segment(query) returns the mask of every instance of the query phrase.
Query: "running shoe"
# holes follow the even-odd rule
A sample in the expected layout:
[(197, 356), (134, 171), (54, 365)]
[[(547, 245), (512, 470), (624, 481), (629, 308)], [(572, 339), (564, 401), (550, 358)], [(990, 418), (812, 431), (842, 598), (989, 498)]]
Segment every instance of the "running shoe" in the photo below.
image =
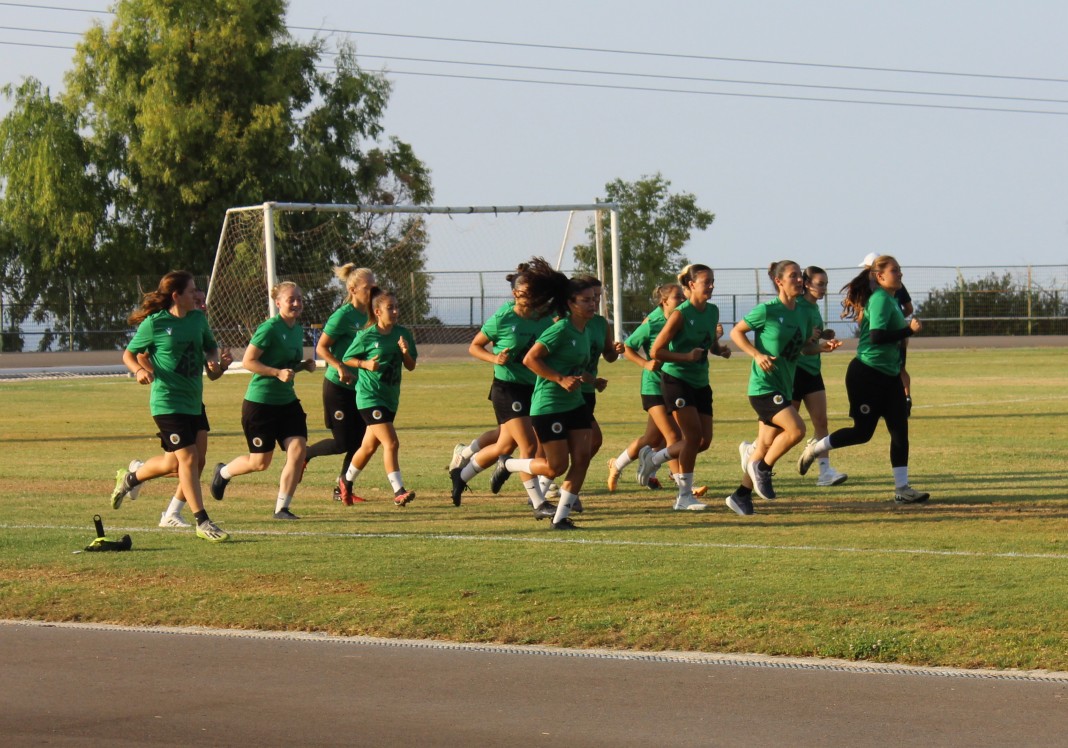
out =
[(394, 503), (397, 507), (401, 507), (405, 506), (416, 498), (416, 492), (402, 488), (394, 495)]
[(558, 499), (560, 496), (560, 489), (554, 482), (549, 484), (549, 487), (545, 490), (544, 495), (546, 499)]
[(459, 468), (461, 469), (467, 465), (471, 458), (464, 457), (462, 453), (466, 445), (459, 443), (454, 446), (452, 458), (450, 462), (448, 470), (451, 472), (453, 470)]
[(159, 523), (159, 527), (164, 528), (188, 528), (192, 527), (191, 523), (187, 522), (179, 515), (174, 515), (163, 512)]
[(580, 498), (576, 497), (571, 507), (571, 512), (579, 513), (583, 513), (584, 509)]
[(571, 517), (565, 517), (551, 524), (551, 529), (556, 530), (577, 530), (578, 528), (570, 518)]
[(909, 418), (911, 417), (911, 414), (913, 403), (911, 396), (906, 396), (905, 400), (906, 404), (906, 417)]
[(832, 467), (828, 466), (825, 470), (821, 472), (815, 484), (820, 487), (834, 486), (842, 484), (848, 479), (848, 475), (837, 471)]
[(742, 516), (750, 516), (754, 514), (754, 509), (752, 501), (750, 497), (742, 497), (736, 491), (726, 498), (725, 503), (733, 511)]
[[(127, 492), (127, 496), (131, 501), (135, 501), (138, 497), (143, 483), (135, 486)], [(144, 465), (144, 462), (138, 459), (134, 459), (129, 464), (128, 471), (132, 473), (136, 473), (138, 469)]]
[(642, 486), (648, 487), (650, 476), (655, 472), (657, 467), (653, 462), (653, 451), (649, 446), (645, 446), (639, 451), (637, 473), (637, 482)]
[(771, 470), (759, 470), (758, 463), (750, 461), (747, 466), (747, 472), (749, 476), (754, 484), (754, 492), (760, 497), (767, 500), (772, 500), (776, 499), (776, 494), (773, 487), (771, 478), (773, 474)]
[(754, 444), (747, 441), (741, 441), (738, 447), (741, 468), (743, 472), (746, 472), (750, 457), (754, 448)]
[(703, 511), (707, 508), (706, 504), (699, 502), (691, 495), (687, 496), (678, 496), (673, 507), (675, 511)]
[(215, 500), (220, 501), (224, 499), (224, 493), (230, 480), (222, 477), (221, 472), (225, 466), (224, 462), (216, 464), (210, 486), (210, 493)]
[(663, 488), (663, 487), (658, 477), (654, 473), (654, 475), (649, 476), (648, 483), (648, 488), (652, 490), (659, 490)]
[(511, 472), (505, 466), (505, 458), (501, 458), (498, 462), (490, 478), (490, 487), (493, 494), (498, 494), (506, 481), (510, 478)]
[(913, 504), (926, 502), (930, 497), (929, 493), (915, 490), (909, 484), (895, 488), (894, 502), (901, 504)]
[(809, 470), (811, 466), (816, 459), (815, 446), (817, 442), (815, 438), (808, 440), (805, 447), (798, 460), (798, 471), (800, 475), (804, 476)]
[(551, 520), (555, 515), (556, 509), (558, 507), (547, 501), (538, 507), (532, 509), (534, 517), (537, 520), (548, 518)]
[(123, 469), (119, 469), (116, 474), (116, 482), (111, 497), (111, 502), (113, 509), (117, 510), (121, 507), (123, 500), (133, 488), (131, 481), (135, 478), (135, 474), (129, 471)]
[(338, 480), (338, 484), (335, 489), (338, 493), (340, 501), (342, 502), (344, 506), (352, 506), (354, 499), (352, 491), (352, 481), (347, 480), (344, 476), (339, 476)]
[(462, 493), (470, 490), (469, 485), (461, 478), (462, 468), (457, 467), (450, 470), (450, 477), (452, 485), (452, 489), (451, 496), (454, 506), (460, 506), (462, 502)]
[(608, 468), (607, 487), (610, 492), (616, 492), (621, 471), (616, 465), (616, 458), (608, 458)]
[(341, 490), (340, 485), (335, 485), (333, 489), (333, 500), (339, 502), (342, 500), (341, 495)]
[(204, 539), (210, 542), (224, 542), (230, 540), (230, 535), (218, 527), (215, 523), (210, 520), (206, 520), (197, 524), (196, 533), (197, 537)]
[(279, 520), (300, 520), (299, 516), (292, 513), (288, 507), (284, 507), (274, 513), (273, 518)]

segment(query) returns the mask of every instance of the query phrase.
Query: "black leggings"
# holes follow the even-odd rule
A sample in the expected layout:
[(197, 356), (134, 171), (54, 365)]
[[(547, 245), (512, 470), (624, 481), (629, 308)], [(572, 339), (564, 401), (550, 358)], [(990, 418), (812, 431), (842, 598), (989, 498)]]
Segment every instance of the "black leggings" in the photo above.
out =
[(345, 453), (345, 458), (341, 470), (343, 474), (361, 444), (366, 427), (356, 410), (354, 391), (340, 386), (330, 380), (323, 378), (323, 394), (325, 425), (331, 430), (332, 437), (318, 441), (308, 447), (306, 458), (310, 460), (317, 457)]
[(829, 436), (832, 450), (867, 443), (873, 436), (880, 418), (884, 420), (890, 436), (890, 460), (892, 468), (908, 466), (909, 452), (908, 418), (904, 389), (899, 375), (887, 375), (854, 358), (849, 365), (845, 381), (850, 407), (850, 416), (853, 420), (853, 426), (836, 430)]

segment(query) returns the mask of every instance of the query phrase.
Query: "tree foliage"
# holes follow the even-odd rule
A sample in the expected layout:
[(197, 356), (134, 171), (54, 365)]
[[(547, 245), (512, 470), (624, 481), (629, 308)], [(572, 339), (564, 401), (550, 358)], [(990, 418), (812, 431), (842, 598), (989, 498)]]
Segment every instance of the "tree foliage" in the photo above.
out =
[(324, 52), (323, 40), (297, 41), (285, 30), (285, 0), (119, 0), (110, 26), (94, 25), (80, 41), (62, 93), (55, 97), (34, 78), (3, 89), (14, 106), (0, 125), (0, 178), (4, 188), (0, 209), (0, 260), (5, 288), (24, 303), (39, 302), (50, 312), (68, 309), (72, 285), (76, 306), (91, 307), (93, 299), (83, 298), (83, 278), (138, 274), (159, 275), (178, 266), (202, 275), (209, 271), (225, 209), (270, 200), (311, 202), (426, 203), (432, 196), (429, 171), (406, 143), (384, 136), (382, 122), (391, 87), (385, 77), (359, 69), (352, 46), (343, 46), (328, 74), (316, 66)]
[(1068, 330), (1068, 299), (1060, 292), (1046, 290), (1018, 282), (1010, 272), (1000, 275), (992, 273), (984, 278), (971, 281), (960, 279), (956, 285), (930, 290), (925, 301), (916, 305), (916, 314), (924, 323), (923, 335), (927, 336), (1065, 334)]
[[(651, 309), (651, 293), (656, 286), (676, 279), (677, 271), (689, 261), (682, 251), (694, 231), (708, 229), (716, 215), (698, 207), (696, 197), (689, 193), (670, 193), (670, 181), (658, 173), (632, 182), (619, 179), (606, 184), (604, 201), (619, 203), (620, 254), (623, 321), (638, 322)], [(596, 227), (589, 227), (590, 243), (574, 248), (578, 268), (586, 273), (596, 271)], [(606, 220), (603, 227), (602, 245), (605, 249), (605, 283), (610, 287), (612, 283), (612, 270), (607, 255), (610, 247), (609, 226)]]

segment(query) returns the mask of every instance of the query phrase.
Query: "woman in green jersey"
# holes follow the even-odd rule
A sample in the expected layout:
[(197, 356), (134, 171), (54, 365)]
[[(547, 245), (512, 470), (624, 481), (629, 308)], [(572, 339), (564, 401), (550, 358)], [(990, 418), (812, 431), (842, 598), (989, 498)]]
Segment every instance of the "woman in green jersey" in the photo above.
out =
[[(197, 536), (213, 542), (227, 541), (230, 537), (211, 521), (204, 507), (199, 477), (198, 435), (203, 411), (203, 386), (202, 371), (207, 367), (209, 373), (222, 372), (222, 365), (218, 358), (218, 346), (203, 313), (197, 309), (196, 286), (192, 275), (184, 271), (173, 271), (162, 278), (156, 291), (144, 295), (140, 309), (130, 316), (130, 323), (139, 325), (135, 334), (123, 354), (123, 362), (140, 385), (151, 385), (150, 410), (158, 428), (164, 454), (150, 459), (131, 471), (120, 471), (111, 499), (113, 508), (118, 510), (124, 497), (146, 480), (177, 473), (183, 495), (194, 514)], [(144, 367), (137, 358), (142, 353), (148, 354), (152, 367)]]
[(344, 364), (359, 371), (356, 386), (356, 408), (367, 427), (362, 443), (355, 453), (343, 479), (346, 485), (343, 490), (352, 491), (352, 483), (365, 467), (381, 444), (387, 478), (394, 492), (394, 505), (403, 506), (416, 498), (416, 493), (404, 487), (399, 464), (399, 440), (393, 423), (399, 406), (402, 370), (414, 371), (418, 354), (414, 338), (410, 330), (398, 324), (399, 308), (396, 294), (375, 287), (371, 294), (371, 309), (374, 321), (358, 333), (342, 358)]
[[(731, 340), (744, 352), (753, 358), (747, 391), (751, 405), (758, 416), (758, 436), (751, 454), (744, 462), (742, 483), (726, 500), (727, 506), (740, 515), (753, 515), (752, 493), (769, 500), (777, 498), (771, 480), (774, 464), (805, 436), (805, 425), (793, 403), (793, 386), (798, 358), (834, 350), (842, 344), (837, 340), (812, 340), (814, 329), (808, 327), (809, 315), (798, 306), (798, 300), (804, 293), (803, 273), (796, 262), (784, 260), (770, 264), (768, 273), (778, 291), (775, 298), (758, 305), (731, 329)], [(746, 335), (751, 331), (755, 334), (751, 343)]]
[(875, 259), (870, 268), (862, 271), (844, 288), (843, 317), (860, 323), (860, 332), (856, 355), (847, 368), (846, 385), (853, 426), (840, 429), (806, 447), (799, 460), (798, 469), (803, 476), (814, 461), (834, 449), (866, 443), (872, 438), (880, 417), (884, 420), (890, 435), (890, 460), (894, 483), (894, 500), (906, 504), (927, 502), (930, 494), (911, 488), (908, 475), (909, 449), (908, 408), (903, 384), (900, 376), (903, 357), (902, 342), (923, 328), (921, 322), (914, 317), (907, 322), (894, 294), (901, 287), (902, 273), (899, 263), (891, 256), (884, 255)]
[(307, 418), (294, 389), (295, 375), (300, 371), (315, 371), (315, 358), (303, 359), (304, 337), (299, 318), (303, 310), (303, 295), (296, 283), (287, 280), (275, 286), (271, 293), (279, 312), (258, 326), (245, 352), (241, 365), (252, 374), (242, 406), (242, 425), (250, 452), (227, 463), (217, 463), (210, 491), (216, 500), (222, 500), (228, 481), (237, 476), (265, 470), (271, 465), (276, 444), (285, 451), (286, 459), (279, 480), (279, 490), (273, 517), (280, 520), (300, 519), (288, 509), (303, 471), (307, 440)]
[[(538, 447), (530, 415), (530, 407), (537, 376), (523, 364), (523, 360), (541, 334), (553, 323), (546, 310), (533, 305), (529, 285), (530, 267), (525, 263), (518, 267), (516, 273), (506, 276), (512, 288), (513, 301), (504, 304), (483, 325), (470, 344), (468, 351), (475, 359), (494, 365), (494, 375), (488, 398), (492, 404), (498, 425), (498, 438), (494, 443), (482, 448), (469, 459), (465, 465), (450, 468), (453, 505), (460, 506), (463, 492), (475, 475), (513, 453), (518, 448), (520, 458), (533, 458)], [(554, 516), (556, 507), (546, 501), (536, 475), (520, 474), (536, 519)], [(496, 494), (500, 487), (496, 484), (491, 487)], [(536, 257), (535, 262), (545, 262)]]
[(658, 466), (674, 458), (678, 458), (677, 493), (674, 510), (703, 511), (707, 506), (697, 500), (693, 492), (693, 476), (698, 454), (710, 448), (713, 431), (713, 396), (709, 381), (708, 354), (730, 358), (730, 349), (720, 346), (716, 338), (720, 310), (710, 300), (714, 286), (714, 272), (704, 264), (692, 264), (683, 269), (678, 278), (680, 286), (688, 290), (688, 299), (676, 307), (650, 347), (651, 356), (661, 364), (662, 392), (665, 404), (674, 407), (674, 416), (681, 434), (679, 441), (652, 454), (639, 455), (639, 482), (646, 482)]
[[(618, 485), (619, 476), (624, 468), (639, 458), (640, 454), (672, 445), (680, 439), (680, 433), (672, 415), (674, 408), (673, 404), (666, 403), (662, 395), (660, 370), (661, 364), (650, 357), (649, 352), (650, 346), (666, 323), (666, 319), (677, 306), (686, 300), (682, 287), (676, 283), (667, 283), (657, 287), (653, 295), (656, 307), (624, 342), (624, 356), (630, 361), (641, 367), (640, 393), (642, 408), (647, 414), (645, 432), (631, 442), (619, 456), (608, 460), (608, 490), (614, 492)], [(654, 473), (648, 476), (647, 485), (652, 488), (659, 488), (659, 483)], [(674, 475), (679, 471), (677, 460), (672, 460), (671, 470)]]
[(362, 442), (366, 427), (356, 408), (355, 392), (357, 372), (346, 366), (341, 359), (357, 333), (368, 324), (370, 308), (370, 295), (376, 281), (371, 269), (358, 267), (353, 262), (334, 268), (334, 273), (345, 285), (348, 296), (346, 302), (330, 315), (316, 344), (316, 355), (327, 363), (322, 395), (326, 428), (331, 431), (332, 436), (308, 446), (305, 464), (316, 457), (344, 453), (345, 457), (334, 488), (334, 497), (347, 506), (362, 500), (348, 490), (343, 478), (355, 452)]

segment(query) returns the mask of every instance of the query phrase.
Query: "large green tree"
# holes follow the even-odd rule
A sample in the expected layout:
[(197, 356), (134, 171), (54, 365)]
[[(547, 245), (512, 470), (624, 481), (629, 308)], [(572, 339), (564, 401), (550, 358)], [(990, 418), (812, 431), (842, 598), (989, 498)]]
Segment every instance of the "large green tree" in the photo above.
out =
[[(603, 202), (619, 203), (620, 254), (623, 322), (639, 322), (651, 306), (651, 292), (656, 286), (675, 279), (678, 270), (688, 262), (683, 249), (694, 231), (708, 229), (716, 215), (698, 207), (695, 195), (688, 193), (671, 193), (671, 182), (659, 173), (631, 182), (618, 179), (606, 184)], [(597, 267), (595, 226), (589, 228), (590, 243), (575, 247), (576, 266), (582, 271), (593, 272)], [(603, 225), (602, 245), (606, 254), (605, 260), (606, 286), (612, 287), (612, 265), (607, 255), (610, 245), (608, 220)]]
[(14, 106), (0, 124), (0, 238), (0, 265), (6, 290), (48, 312), (99, 307), (99, 283), (136, 274), (155, 276), (178, 266), (205, 275), (210, 269), (223, 215), (228, 207), (276, 201), (426, 204), (432, 197), (429, 171), (407, 144), (385, 136), (381, 124), (391, 85), (382, 75), (360, 70), (351, 46), (343, 46), (327, 72), (317, 65), (325, 51), (323, 40), (297, 41), (285, 29), (285, 0), (119, 0), (110, 26), (94, 25), (78, 45), (64, 91), (55, 97), (34, 78), (4, 89)]
[(923, 336), (998, 335), (1017, 335), (1064, 334), (1068, 329), (1068, 301), (1058, 289), (1042, 289), (1007, 272), (1001, 275), (991, 273), (985, 277), (973, 280), (959, 279), (956, 285), (930, 290), (923, 301), (918, 301), (917, 295), (913, 293), (917, 317), (923, 320)]

